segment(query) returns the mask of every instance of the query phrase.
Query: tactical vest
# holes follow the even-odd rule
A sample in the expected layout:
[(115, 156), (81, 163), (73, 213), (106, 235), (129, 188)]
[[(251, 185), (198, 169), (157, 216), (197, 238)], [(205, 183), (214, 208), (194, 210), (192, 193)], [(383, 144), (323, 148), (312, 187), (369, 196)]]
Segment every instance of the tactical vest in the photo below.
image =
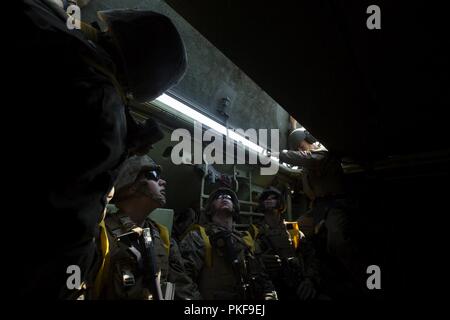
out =
[[(280, 234), (275, 238), (276, 233), (270, 236), (271, 240), (270, 245), (278, 248), (283, 248), (289, 251), (287, 247), (292, 247), (296, 251), (299, 249), (301, 241), (305, 236), (299, 229), (298, 222), (284, 222), (286, 229), (287, 233), (287, 237), (284, 236), (284, 234)], [(257, 240), (262, 236), (266, 236), (270, 233), (269, 229), (264, 226), (262, 231), (259, 227), (252, 223), (249, 230), (249, 234), (253, 239)], [(291, 245), (287, 246), (287, 244), (288, 243)]]
[(304, 263), (302, 257), (299, 253), (300, 243), (304, 236), (299, 229), (297, 222), (284, 222), (285, 228), (281, 227), (276, 229), (272, 229), (265, 224), (260, 227), (251, 224), (250, 232), (255, 238), (257, 245), (257, 255), (260, 256), (265, 266), (266, 271), (275, 286), (278, 293), (281, 299), (292, 299), (296, 297), (296, 290), (304, 274)]
[[(131, 232), (138, 226), (127, 216), (119, 212), (114, 214), (108, 214), (105, 219), (105, 222), (108, 233), (109, 242), (108, 269), (105, 276), (103, 274), (104, 283), (101, 294), (101, 298), (108, 299), (151, 299), (150, 288), (150, 284), (144, 282), (144, 272), (148, 272), (143, 265), (141, 249), (132, 242), (120, 241), (116, 240), (125, 233)], [(157, 267), (160, 271), (162, 284), (166, 282), (169, 274), (169, 264), (170, 242), (169, 233), (166, 227), (147, 219), (143, 226), (151, 228), (155, 252)]]
[[(206, 230), (203, 226), (196, 224), (192, 224), (188, 229), (182, 237), (183, 239), (189, 232), (194, 231), (198, 232), (202, 238), (204, 242), (205, 248), (205, 264), (208, 268), (212, 267), (212, 247), (208, 236), (206, 232)], [(243, 233), (245, 235), (241, 238), (253, 254), (255, 251), (255, 243), (253, 239), (252, 234), (247, 231)]]
[[(200, 273), (198, 281), (198, 286), (203, 298), (207, 300), (237, 300), (242, 299), (239, 288), (240, 284), (229, 260), (226, 258), (225, 253), (222, 249), (214, 248), (214, 244), (211, 243), (211, 234), (208, 234), (208, 230), (199, 225), (192, 225), (189, 231), (196, 231), (202, 237), (205, 248), (205, 265)], [(243, 262), (246, 254), (253, 254), (255, 249), (253, 240), (248, 232), (245, 232), (243, 237), (232, 232), (233, 241), (238, 251), (239, 269), (244, 272)]]

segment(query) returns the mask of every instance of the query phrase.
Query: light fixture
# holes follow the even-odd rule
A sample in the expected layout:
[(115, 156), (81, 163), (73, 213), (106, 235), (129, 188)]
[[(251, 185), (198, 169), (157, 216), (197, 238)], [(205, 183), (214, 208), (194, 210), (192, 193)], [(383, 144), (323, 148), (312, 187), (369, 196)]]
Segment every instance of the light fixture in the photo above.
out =
[[(239, 134), (234, 131), (229, 129), (208, 117), (193, 109), (188, 106), (180, 101), (166, 94), (163, 94), (155, 100), (167, 107), (171, 108), (208, 127), (223, 135), (228, 137), (233, 140), (241, 143), (245, 146), (254, 151), (258, 153), (264, 153), (264, 148), (247, 139), (243, 136)], [(271, 159), (278, 162), (279, 161), (276, 157), (271, 157)]]

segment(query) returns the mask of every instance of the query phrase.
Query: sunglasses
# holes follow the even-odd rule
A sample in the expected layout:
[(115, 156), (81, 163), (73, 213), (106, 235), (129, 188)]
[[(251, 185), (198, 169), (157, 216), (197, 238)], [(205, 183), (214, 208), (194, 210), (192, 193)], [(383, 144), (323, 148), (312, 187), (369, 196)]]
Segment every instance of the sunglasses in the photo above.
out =
[(144, 177), (149, 180), (157, 181), (160, 180), (161, 176), (159, 172), (155, 170), (149, 170), (144, 173)]
[(232, 197), (228, 194), (220, 194), (215, 198), (218, 199), (222, 199), (220, 200), (224, 199), (227, 199), (232, 200)]

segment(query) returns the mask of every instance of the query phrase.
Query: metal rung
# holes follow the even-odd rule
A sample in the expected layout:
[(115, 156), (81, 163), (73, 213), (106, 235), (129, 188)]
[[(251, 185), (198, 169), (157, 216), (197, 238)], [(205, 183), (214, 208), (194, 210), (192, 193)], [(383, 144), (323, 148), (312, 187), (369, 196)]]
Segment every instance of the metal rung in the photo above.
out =
[(256, 202), (254, 202), (246, 201), (242, 200), (239, 200), (239, 203), (250, 205), (257, 206), (260, 204)]
[(264, 217), (264, 214), (260, 213), (250, 212), (242, 211), (238, 214), (246, 216), (255, 216)]

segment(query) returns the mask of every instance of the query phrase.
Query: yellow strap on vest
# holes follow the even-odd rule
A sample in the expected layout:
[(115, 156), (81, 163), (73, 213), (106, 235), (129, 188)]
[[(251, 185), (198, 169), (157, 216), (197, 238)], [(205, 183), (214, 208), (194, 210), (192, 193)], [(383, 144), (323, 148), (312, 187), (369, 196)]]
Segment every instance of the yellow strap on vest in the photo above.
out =
[(249, 230), (251, 237), (252, 235), (253, 239), (256, 239), (259, 234), (259, 229), (255, 224), (251, 224), (250, 227), (250, 232)]
[(290, 225), (290, 227), (288, 227), (288, 231), (291, 237), (294, 248), (297, 249), (300, 245), (300, 241), (302, 237), (299, 229), (298, 222), (285, 222), (286, 225)]
[(158, 223), (155, 223), (159, 230), (160, 236), (164, 246), (166, 250), (168, 255), (170, 254), (170, 240), (169, 231), (167, 227)]
[(249, 231), (245, 231), (245, 236), (242, 237), (242, 239), (245, 243), (250, 249), (253, 254), (255, 251), (255, 244), (254, 239)]
[(102, 263), (99, 270), (94, 283), (94, 299), (97, 299), (99, 297), (104, 281), (104, 279), (108, 272), (109, 264), (109, 244), (106, 227), (104, 220), (102, 220), (99, 225), (100, 229), (100, 238), (102, 253)]
[(206, 232), (205, 228), (197, 224), (193, 224), (189, 229), (188, 233), (191, 231), (198, 231), (200, 234), (204, 242), (205, 246), (205, 263), (207, 267), (211, 268), (212, 266), (212, 247), (208, 236)]

